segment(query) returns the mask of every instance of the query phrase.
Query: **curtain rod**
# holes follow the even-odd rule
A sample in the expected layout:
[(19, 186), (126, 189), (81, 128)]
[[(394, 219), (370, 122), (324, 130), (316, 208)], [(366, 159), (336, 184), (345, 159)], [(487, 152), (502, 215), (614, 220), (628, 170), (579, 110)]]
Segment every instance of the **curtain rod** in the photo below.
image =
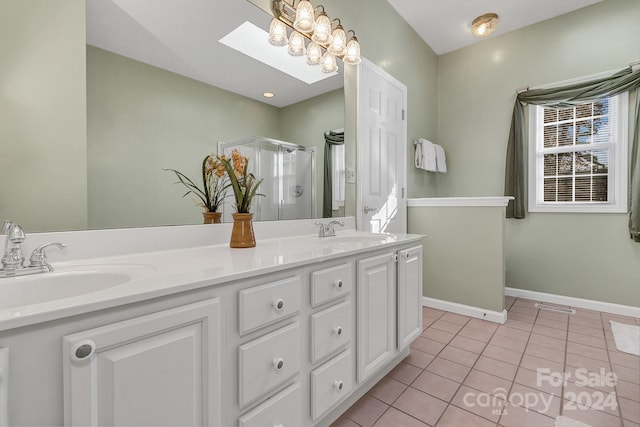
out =
[[(593, 78), (602, 77), (623, 70), (624, 68), (617, 69), (606, 71), (582, 77), (549, 84), (532, 87), (528, 86), (523, 86), (517, 89), (516, 90), (516, 94), (521, 94), (519, 93), (525, 92), (531, 89), (537, 89), (550, 88), (556, 86), (560, 86), (565, 84), (574, 83), (586, 80)], [(640, 60), (636, 61), (630, 62), (628, 66), (634, 72), (640, 69)]]

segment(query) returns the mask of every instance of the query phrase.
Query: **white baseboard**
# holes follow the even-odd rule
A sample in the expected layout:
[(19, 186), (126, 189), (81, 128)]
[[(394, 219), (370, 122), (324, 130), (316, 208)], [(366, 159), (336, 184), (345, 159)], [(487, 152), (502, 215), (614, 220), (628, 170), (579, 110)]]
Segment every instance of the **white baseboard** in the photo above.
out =
[(529, 299), (537, 301), (552, 303), (591, 310), (632, 317), (640, 318), (640, 307), (636, 307), (585, 299), (546, 293), (515, 288), (505, 287), (505, 295), (515, 297)]
[(423, 306), (434, 308), (472, 317), (503, 324), (507, 321), (507, 313), (506, 309), (501, 312), (494, 311), (447, 301), (423, 296)]

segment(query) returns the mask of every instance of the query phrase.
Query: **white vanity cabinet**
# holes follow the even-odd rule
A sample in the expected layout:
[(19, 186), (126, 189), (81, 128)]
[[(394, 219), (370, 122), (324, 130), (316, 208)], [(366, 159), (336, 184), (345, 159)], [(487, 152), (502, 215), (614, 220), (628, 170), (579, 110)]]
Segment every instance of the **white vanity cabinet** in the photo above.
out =
[[(410, 342), (421, 333), (422, 248), (417, 237), (411, 236), (384, 245), (362, 246), (350, 252), (295, 259), (293, 264), (245, 271), (232, 279), (204, 282), (190, 288), (186, 279), (181, 290), (10, 329), (0, 330), (0, 345), (11, 357), (8, 380), (8, 425), (124, 426), (143, 425), (326, 427), (407, 355)], [(333, 246), (339, 248), (344, 244), (334, 240)], [(1, 372), (0, 384), (8, 377)]]
[(69, 426), (126, 425), (151, 426), (155, 425), (194, 426), (220, 425), (220, 305), (219, 297), (65, 336), (63, 340), (63, 353), (65, 424)]
[(357, 348), (358, 360), (358, 383), (364, 382), (410, 344), (422, 331), (422, 245), (408, 248), (358, 260), (357, 290), (358, 294), (358, 314), (357, 325), (358, 344)]
[(423, 323), (422, 304), (416, 305), (416, 301), (421, 301), (423, 293), (422, 287), (423, 279), (422, 271), (423, 255), (423, 250), (422, 246), (415, 246), (410, 248), (398, 251), (397, 292), (398, 303), (397, 304), (397, 345), (400, 350), (408, 347), (414, 339), (418, 337), (422, 332)]

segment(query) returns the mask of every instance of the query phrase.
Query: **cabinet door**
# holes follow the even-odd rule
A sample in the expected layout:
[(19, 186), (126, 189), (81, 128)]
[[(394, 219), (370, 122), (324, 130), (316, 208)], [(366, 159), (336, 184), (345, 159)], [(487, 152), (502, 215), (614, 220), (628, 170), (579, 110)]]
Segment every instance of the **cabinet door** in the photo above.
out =
[(65, 426), (122, 426), (126, 425), (147, 426), (210, 426), (220, 425), (220, 335), (220, 300), (216, 298), (113, 324), (64, 337), (63, 353)]
[(396, 273), (395, 252), (358, 260), (357, 293), (357, 361), (358, 382), (362, 383), (394, 356), (396, 339), (396, 294), (395, 279)]
[(422, 261), (422, 245), (404, 250), (398, 252), (398, 281), (397, 285), (398, 299), (398, 347), (401, 351), (408, 346), (418, 336), (422, 333)]

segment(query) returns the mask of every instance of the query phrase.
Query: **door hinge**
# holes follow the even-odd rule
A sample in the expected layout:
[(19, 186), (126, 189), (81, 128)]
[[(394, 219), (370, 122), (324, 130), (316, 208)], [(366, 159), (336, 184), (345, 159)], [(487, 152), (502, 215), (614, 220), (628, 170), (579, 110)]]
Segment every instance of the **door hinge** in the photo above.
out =
[(405, 189), (404, 186), (401, 190), (401, 198), (405, 198)]
[(402, 113), (402, 120), (405, 120), (405, 111), (403, 108)]

